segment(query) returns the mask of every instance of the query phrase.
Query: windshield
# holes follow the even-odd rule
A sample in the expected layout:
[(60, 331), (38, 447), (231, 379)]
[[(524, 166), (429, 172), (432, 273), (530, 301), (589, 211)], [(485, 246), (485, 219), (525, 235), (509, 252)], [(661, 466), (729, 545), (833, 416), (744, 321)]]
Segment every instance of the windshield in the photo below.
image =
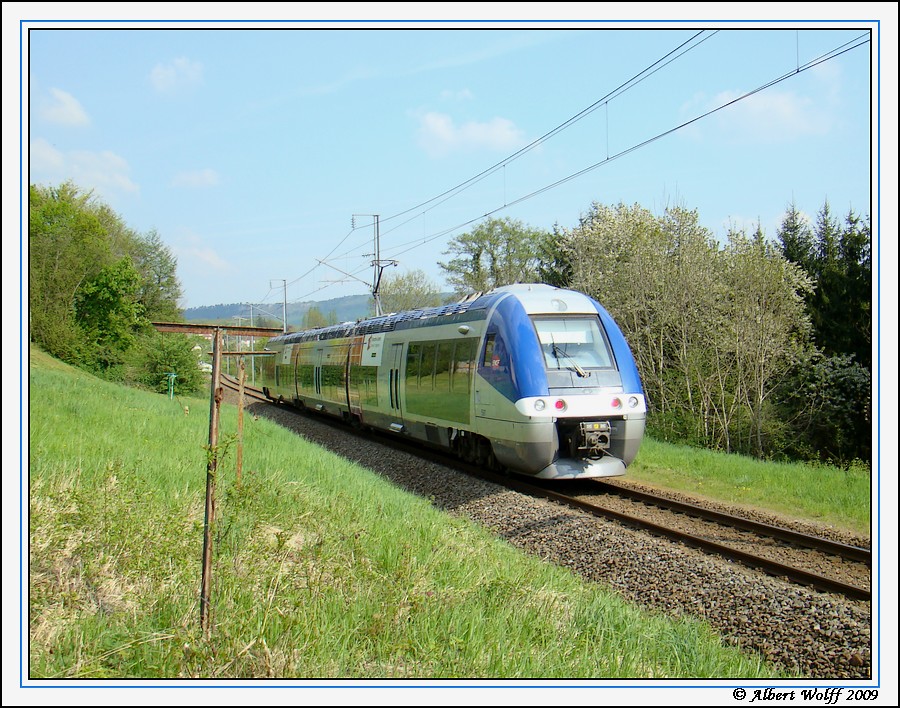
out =
[(572, 369), (580, 376), (588, 376), (584, 369), (593, 368), (613, 368), (613, 361), (609, 348), (597, 317), (569, 317), (565, 318), (537, 318), (533, 320), (545, 359), (545, 364), (548, 369)]

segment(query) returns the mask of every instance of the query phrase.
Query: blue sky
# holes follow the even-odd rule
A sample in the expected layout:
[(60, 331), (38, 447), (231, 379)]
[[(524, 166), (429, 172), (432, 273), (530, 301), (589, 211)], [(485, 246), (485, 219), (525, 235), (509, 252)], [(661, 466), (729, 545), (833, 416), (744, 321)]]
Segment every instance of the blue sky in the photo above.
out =
[[(813, 218), (827, 198), (835, 214), (870, 213), (873, 43), (865, 41), (872, 23), (792, 23), (789, 27), (719, 23), (708, 29), (674, 23), (481, 26), (321, 26), (148, 23), (141, 24), (36, 23), (27, 34), (27, 120), (22, 129), (30, 183), (57, 184), (67, 179), (95, 192), (141, 234), (155, 229), (176, 256), (187, 307), (229, 302), (281, 303), (286, 280), (288, 302), (364, 293), (372, 277), (373, 217), (353, 214), (379, 214), (381, 257), (400, 261), (388, 274), (421, 268), (441, 287), (445, 281), (438, 265), (451, 238), (473, 228), (485, 214), (516, 219), (536, 228), (574, 227), (593, 202), (639, 204), (657, 213), (674, 204), (698, 210), (701, 223), (722, 238), (731, 224), (752, 230), (758, 221), (772, 238), (790, 201)], [(667, 131), (792, 72), (793, 76), (673, 133)], [(512, 161), (502, 161), (590, 107), (586, 115)], [(451, 199), (430, 200), (493, 167), (498, 168)], [(673, 60), (620, 93), (613, 92), (668, 55)], [(795, 71), (842, 47), (850, 50), (807, 70)], [(552, 185), (595, 165), (594, 169), (547, 190)]]

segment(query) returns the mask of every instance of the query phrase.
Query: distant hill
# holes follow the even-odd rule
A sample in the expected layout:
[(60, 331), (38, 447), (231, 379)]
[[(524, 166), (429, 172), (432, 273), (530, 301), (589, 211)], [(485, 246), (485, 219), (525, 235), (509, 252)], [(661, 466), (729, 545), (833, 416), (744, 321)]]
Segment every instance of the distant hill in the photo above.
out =
[[(289, 326), (302, 326), (304, 315), (314, 306), (327, 318), (333, 313), (338, 322), (355, 321), (373, 314), (371, 295), (354, 295), (322, 301), (310, 301), (299, 303), (288, 303), (286, 307), (286, 318)], [(238, 317), (245, 318), (240, 324), (248, 325), (251, 312), (251, 305), (246, 303), (230, 303), (188, 308), (183, 312), (187, 321), (192, 322), (238, 324), (233, 319)], [(283, 311), (281, 303), (267, 303), (262, 305), (252, 304), (254, 320), (258, 317), (264, 318), (270, 322), (277, 319), (279, 327)]]

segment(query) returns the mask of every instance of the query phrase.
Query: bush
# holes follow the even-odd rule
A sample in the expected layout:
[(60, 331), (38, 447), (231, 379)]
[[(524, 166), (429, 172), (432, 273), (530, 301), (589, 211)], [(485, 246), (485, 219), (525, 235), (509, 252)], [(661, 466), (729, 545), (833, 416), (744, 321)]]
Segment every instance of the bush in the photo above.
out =
[(792, 456), (829, 462), (848, 468), (855, 460), (871, 463), (871, 373), (855, 361), (852, 355), (837, 355), (828, 357), (819, 351), (808, 352), (797, 362), (793, 374), (779, 391), (778, 402), (785, 419), (790, 421), (793, 437), (787, 436), (785, 452)]

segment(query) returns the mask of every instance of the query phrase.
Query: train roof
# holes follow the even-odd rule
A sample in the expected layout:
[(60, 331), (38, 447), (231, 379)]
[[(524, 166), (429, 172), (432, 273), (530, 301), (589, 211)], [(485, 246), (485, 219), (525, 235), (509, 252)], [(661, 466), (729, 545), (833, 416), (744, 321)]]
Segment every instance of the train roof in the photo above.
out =
[(569, 306), (568, 312), (596, 312), (590, 304), (590, 299), (579, 293), (542, 284), (518, 284), (496, 288), (485, 294), (473, 294), (461, 301), (443, 306), (405, 311), (326, 327), (284, 334), (269, 341), (288, 344), (306, 341), (331, 339), (366, 335), (424, 326), (470, 321), (483, 318), (485, 311), (505, 297), (512, 295), (520, 300), (528, 313), (564, 311), (566, 306), (560, 309), (561, 297), (566, 297), (566, 303), (578, 303), (574, 309)]
[(471, 297), (459, 302), (443, 306), (405, 311), (326, 327), (285, 334), (271, 340), (286, 344), (314, 340), (322, 340), (387, 332), (414, 326), (432, 325), (435, 318), (452, 318), (441, 322), (463, 321), (480, 318), (487, 308), (501, 298), (498, 293)]

